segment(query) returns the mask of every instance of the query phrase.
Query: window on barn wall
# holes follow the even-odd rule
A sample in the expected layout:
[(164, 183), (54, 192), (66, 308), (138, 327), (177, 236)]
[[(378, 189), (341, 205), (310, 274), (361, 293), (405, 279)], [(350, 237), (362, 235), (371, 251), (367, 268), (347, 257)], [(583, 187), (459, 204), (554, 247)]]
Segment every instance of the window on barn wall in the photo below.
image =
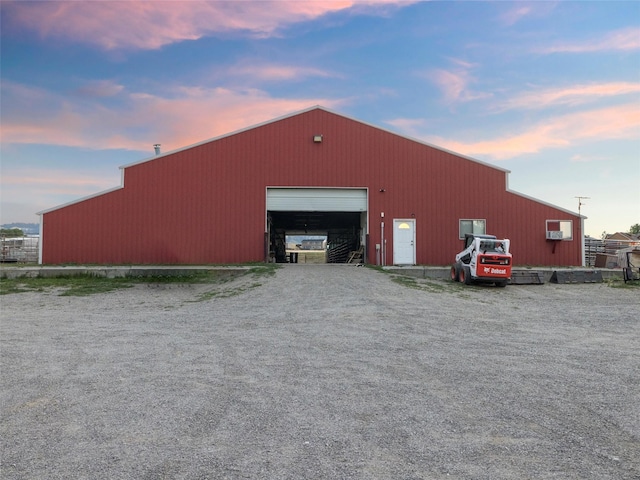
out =
[(482, 219), (461, 219), (459, 222), (459, 238), (464, 239), (466, 234), (475, 234), (480, 235), (486, 233), (486, 220)]
[(573, 240), (573, 235), (572, 220), (546, 220), (546, 238), (549, 240)]

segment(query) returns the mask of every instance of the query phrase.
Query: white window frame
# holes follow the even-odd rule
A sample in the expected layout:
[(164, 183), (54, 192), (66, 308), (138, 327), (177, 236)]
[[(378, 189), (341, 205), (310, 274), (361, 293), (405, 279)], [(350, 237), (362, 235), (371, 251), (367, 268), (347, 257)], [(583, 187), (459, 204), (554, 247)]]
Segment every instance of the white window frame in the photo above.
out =
[[(467, 218), (463, 219), (459, 219), (459, 239), (465, 239), (465, 233), (479, 234), (486, 234), (486, 219), (470, 219)], [(471, 222), (471, 232), (465, 231), (463, 232), (462, 226), (463, 222)], [(479, 226), (482, 225), (482, 231), (476, 230), (476, 225)]]
[[(547, 240), (552, 240), (573, 241), (573, 220), (547, 219), (545, 223), (546, 235)], [(549, 230), (549, 223), (559, 223), (559, 230)], [(558, 237), (555, 232), (560, 232)]]

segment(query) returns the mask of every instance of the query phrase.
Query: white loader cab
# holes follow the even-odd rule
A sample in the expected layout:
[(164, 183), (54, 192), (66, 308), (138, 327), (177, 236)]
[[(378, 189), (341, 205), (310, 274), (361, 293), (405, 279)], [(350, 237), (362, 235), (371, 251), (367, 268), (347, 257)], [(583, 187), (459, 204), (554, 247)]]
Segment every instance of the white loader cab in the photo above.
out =
[(451, 268), (451, 280), (466, 284), (470, 284), (475, 282), (492, 283), (499, 287), (505, 287), (511, 278), (512, 256), (509, 252), (510, 239), (500, 239), (492, 235), (483, 235), (465, 234), (465, 249), (456, 255), (455, 262)]

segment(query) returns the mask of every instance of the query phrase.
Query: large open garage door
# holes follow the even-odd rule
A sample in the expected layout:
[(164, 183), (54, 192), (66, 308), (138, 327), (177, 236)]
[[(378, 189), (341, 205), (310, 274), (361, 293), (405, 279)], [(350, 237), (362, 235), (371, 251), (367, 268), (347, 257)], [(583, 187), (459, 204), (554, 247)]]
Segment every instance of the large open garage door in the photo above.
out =
[[(341, 263), (360, 258), (364, 259), (367, 212), (367, 190), (363, 188), (302, 188), (268, 187), (267, 192), (267, 227), (266, 243), (268, 255), (268, 261), (285, 262), (292, 258), (287, 252), (287, 236), (296, 235), (321, 235), (326, 237), (327, 244), (326, 259), (327, 263)], [(353, 252), (361, 254), (354, 256)]]

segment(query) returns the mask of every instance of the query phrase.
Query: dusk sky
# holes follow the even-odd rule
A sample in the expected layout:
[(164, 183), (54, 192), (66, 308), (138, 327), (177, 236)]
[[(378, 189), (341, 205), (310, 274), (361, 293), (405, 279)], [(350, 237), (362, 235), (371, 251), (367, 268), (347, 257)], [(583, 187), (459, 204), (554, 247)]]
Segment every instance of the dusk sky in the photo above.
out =
[(585, 233), (592, 236), (626, 230), (640, 221), (640, 2), (550, 2), (266, 1), (203, 2), (197, 1), (1, 1), (1, 223), (40, 221), (35, 213), (120, 185), (120, 166), (152, 157), (155, 142), (166, 152), (317, 105), (382, 128), (509, 169), (509, 189), (577, 213), (579, 196), (584, 196)]

